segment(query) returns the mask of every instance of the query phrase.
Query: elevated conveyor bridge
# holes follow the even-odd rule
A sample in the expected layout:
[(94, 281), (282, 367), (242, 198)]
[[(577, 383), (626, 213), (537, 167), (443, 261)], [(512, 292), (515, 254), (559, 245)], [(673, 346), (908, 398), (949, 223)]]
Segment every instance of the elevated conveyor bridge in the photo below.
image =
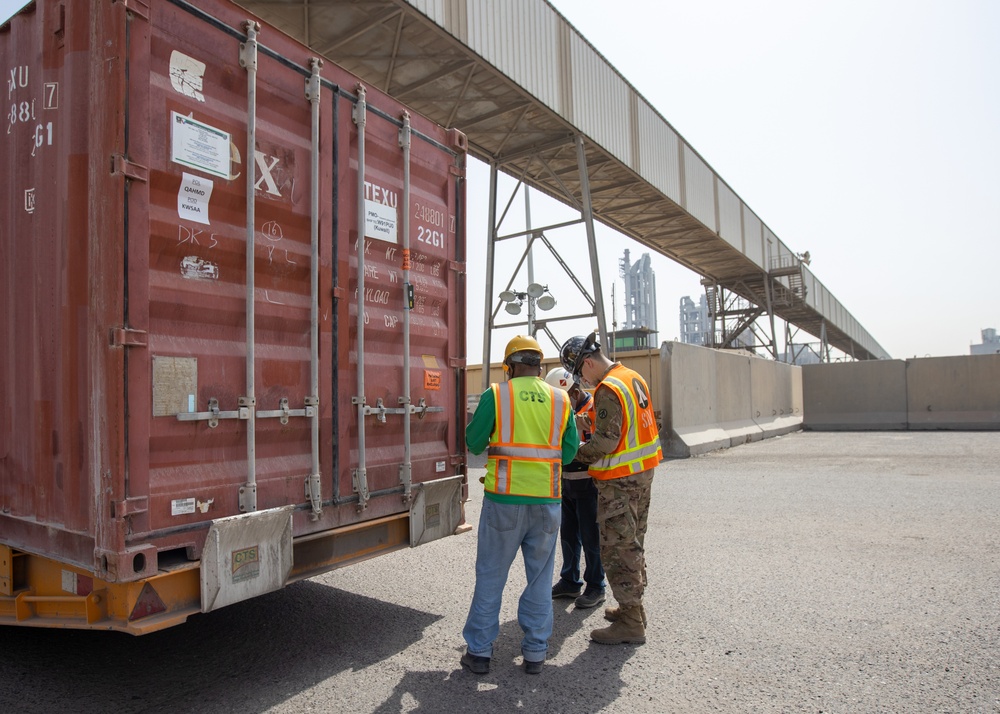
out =
[[(579, 210), (588, 235), (595, 286), (594, 313), (606, 336), (592, 221), (599, 221), (701, 274), (717, 329), (715, 345), (726, 346), (747, 326), (771, 323), (767, 347), (777, 357), (774, 317), (819, 338), (825, 351), (830, 345), (857, 359), (884, 359), (890, 356), (811, 272), (804, 261), (784, 244), (668, 122), (546, 0), (238, 0), (243, 6), (441, 125), (464, 131), (473, 154), (528, 185)], [(491, 181), (491, 226), (487, 294), (492, 296), (492, 254), (496, 238), (496, 180)]]

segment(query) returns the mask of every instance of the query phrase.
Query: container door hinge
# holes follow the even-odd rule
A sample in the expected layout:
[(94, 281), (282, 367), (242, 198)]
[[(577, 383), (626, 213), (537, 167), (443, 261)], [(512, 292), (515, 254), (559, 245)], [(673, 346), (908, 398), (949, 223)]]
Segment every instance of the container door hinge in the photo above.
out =
[(148, 501), (147, 497), (133, 497), (118, 501), (112, 501), (112, 508), (113, 518), (119, 520), (142, 513), (148, 512)]
[(310, 516), (311, 520), (317, 520), (322, 513), (322, 503), (321, 482), (320, 473), (315, 473), (306, 477), (305, 482), (305, 497), (309, 500), (311, 507), (311, 512)]
[(353, 491), (357, 493), (359, 500), (357, 508), (359, 512), (364, 511), (367, 507), (369, 499), (369, 493), (367, 479), (367, 469), (354, 469), (352, 473)]
[(127, 179), (147, 183), (149, 171), (147, 167), (129, 161), (122, 155), (116, 154), (112, 156), (112, 175), (123, 175)]
[(147, 331), (121, 327), (112, 328), (110, 341), (112, 346), (117, 347), (143, 347), (147, 346)]

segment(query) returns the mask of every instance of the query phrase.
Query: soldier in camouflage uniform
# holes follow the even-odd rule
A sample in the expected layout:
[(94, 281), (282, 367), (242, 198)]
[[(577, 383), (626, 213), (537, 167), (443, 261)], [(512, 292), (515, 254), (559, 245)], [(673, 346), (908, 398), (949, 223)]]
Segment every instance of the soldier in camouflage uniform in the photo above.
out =
[(601, 539), (601, 558), (618, 607), (608, 608), (604, 614), (612, 626), (592, 631), (591, 638), (600, 644), (644, 643), (647, 620), (642, 601), (647, 580), (644, 553), (644, 543), (654, 468), (662, 459), (658, 433), (646, 383), (639, 374), (604, 356), (593, 333), (588, 337), (573, 337), (561, 347), (561, 362), (566, 369), (582, 378), (585, 385), (595, 385), (595, 432), (590, 442), (581, 446), (575, 459), (590, 466), (589, 471), (598, 489), (598, 517)]

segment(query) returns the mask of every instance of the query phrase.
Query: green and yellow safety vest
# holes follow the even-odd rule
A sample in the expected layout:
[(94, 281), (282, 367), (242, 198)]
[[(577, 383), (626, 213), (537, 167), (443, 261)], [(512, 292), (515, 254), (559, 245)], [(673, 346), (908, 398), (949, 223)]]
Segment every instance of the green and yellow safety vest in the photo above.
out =
[(562, 437), (571, 411), (569, 396), (562, 390), (553, 388), (539, 377), (517, 377), (503, 384), (491, 384), (495, 405), (495, 426), (489, 442), (487, 468), (484, 486), (486, 492), (506, 495), (542, 498), (561, 498)]

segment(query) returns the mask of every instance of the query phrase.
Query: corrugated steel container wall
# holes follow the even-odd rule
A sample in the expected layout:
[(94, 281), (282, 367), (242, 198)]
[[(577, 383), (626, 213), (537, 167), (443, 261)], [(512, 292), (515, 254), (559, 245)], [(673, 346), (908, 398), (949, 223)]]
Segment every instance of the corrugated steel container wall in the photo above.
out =
[(686, 202), (685, 209), (711, 230), (716, 230), (714, 184), (714, 174), (708, 166), (686, 143), (684, 149), (684, 173), (683, 178), (686, 195)]
[(738, 197), (724, 182), (717, 178), (716, 183), (718, 194), (719, 216), (719, 235), (737, 250), (745, 253), (743, 233), (741, 217), (742, 203)]
[[(373, 497), (361, 511), (351, 481), (358, 464), (357, 374), (358, 368), (358, 131), (353, 119), (355, 78), (329, 62), (322, 68), (319, 201), (319, 450), (323, 510), (311, 521), (304, 486), (311, 469), (310, 387), (311, 114), (304, 90), (311, 51), (270, 27), (261, 27), (257, 67), (255, 148), (248, 153), (247, 72), (239, 64), (246, 11), (224, 0), (189, 5), (180, 1), (148, 0), (148, 19), (128, 12), (123, 3), (37, 3), (35, 11), (15, 17), (0, 43), (16, 120), (3, 138), (4, 237), (0, 242), (5, 294), (1, 355), (0, 540), (16, 547), (96, 569), (108, 580), (130, 580), (156, 572), (156, 552), (175, 548), (198, 555), (210, 520), (240, 513), (239, 494), (249, 472), (246, 418), (181, 420), (211, 409), (239, 414), (239, 399), (247, 394), (247, 176), (255, 169), (254, 270), (257, 509), (295, 504), (294, 535), (299, 536), (408, 511), (399, 486), (404, 449), (402, 415), (366, 419), (368, 488)], [(410, 205), (403, 205), (403, 157), (398, 141), (403, 105), (374, 90), (368, 90), (364, 204), (382, 218), (383, 234), (365, 229), (365, 401), (398, 409), (404, 373), (402, 212), (411, 215), (409, 264), (415, 295), (411, 318), (410, 398), (433, 408), (412, 421), (413, 482), (464, 474), (464, 231), (462, 225), (464, 151), (455, 136), (419, 116), (413, 116)], [(141, 549), (152, 555), (141, 572), (114, 572), (113, 561)], [(281, 411), (283, 399), (293, 414), (287, 420), (262, 413)]]
[(469, 0), (467, 13), (468, 21), (468, 46), (555, 111), (561, 111), (559, 84), (559, 73), (553, 70), (560, 66), (558, 34), (559, 18), (546, 3), (499, 3), (488, 0)]
[(744, 251), (747, 257), (763, 270), (767, 271), (762, 233), (762, 222), (746, 204), (742, 204), (744, 243)]
[(640, 99), (637, 107), (639, 140), (639, 154), (637, 171), (654, 186), (676, 203), (680, 203), (680, 190), (679, 143), (677, 135), (655, 112), (644, 100)]
[(572, 115), (578, 128), (594, 141), (628, 166), (632, 165), (633, 128), (630, 113), (632, 91), (627, 84), (607, 62), (578, 34), (574, 32), (570, 34), (572, 70)]

